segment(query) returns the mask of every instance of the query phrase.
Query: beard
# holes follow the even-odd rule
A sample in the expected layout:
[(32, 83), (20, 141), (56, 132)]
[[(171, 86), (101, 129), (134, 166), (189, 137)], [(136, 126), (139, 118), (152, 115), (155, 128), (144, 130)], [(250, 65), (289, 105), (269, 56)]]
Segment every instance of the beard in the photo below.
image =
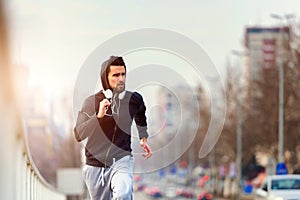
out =
[(125, 83), (121, 83), (117, 84), (117, 85), (114, 90), (115, 93), (120, 93), (124, 91), (125, 89)]

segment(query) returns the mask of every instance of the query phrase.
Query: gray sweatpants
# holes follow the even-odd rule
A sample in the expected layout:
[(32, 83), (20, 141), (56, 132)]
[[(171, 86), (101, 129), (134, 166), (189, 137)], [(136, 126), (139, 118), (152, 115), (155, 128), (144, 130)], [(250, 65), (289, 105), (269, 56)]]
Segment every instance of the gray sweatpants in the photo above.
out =
[(132, 200), (133, 184), (133, 176), (134, 158), (131, 156), (125, 156), (119, 160), (114, 163), (110, 168), (105, 168), (86, 165), (83, 168), (83, 178), (87, 186), (90, 195), (92, 200)]

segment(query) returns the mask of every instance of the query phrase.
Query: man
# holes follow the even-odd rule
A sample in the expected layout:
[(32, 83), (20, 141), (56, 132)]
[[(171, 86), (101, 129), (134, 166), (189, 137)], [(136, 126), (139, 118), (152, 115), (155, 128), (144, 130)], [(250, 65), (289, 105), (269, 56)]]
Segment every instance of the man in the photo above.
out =
[[(133, 165), (134, 163), (131, 151), (131, 126), (134, 119), (135, 121), (139, 135), (141, 145), (145, 152), (143, 156), (147, 158), (151, 158), (152, 152), (147, 142), (148, 137), (145, 110), (146, 110), (142, 96), (136, 92), (125, 91), (126, 71), (126, 66), (122, 57), (111, 56), (108, 60), (103, 63), (101, 69), (101, 79), (103, 90), (87, 98), (84, 102), (82, 108), (79, 112), (75, 128), (74, 129), (75, 137), (78, 142), (87, 139), (85, 148), (86, 164), (83, 169), (83, 177), (86, 183), (90, 195), (93, 200), (107, 200), (111, 199), (116, 200), (122, 199), (127, 200), (132, 200), (133, 184)], [(111, 99), (105, 96), (106, 90), (111, 90), (113, 94)]]

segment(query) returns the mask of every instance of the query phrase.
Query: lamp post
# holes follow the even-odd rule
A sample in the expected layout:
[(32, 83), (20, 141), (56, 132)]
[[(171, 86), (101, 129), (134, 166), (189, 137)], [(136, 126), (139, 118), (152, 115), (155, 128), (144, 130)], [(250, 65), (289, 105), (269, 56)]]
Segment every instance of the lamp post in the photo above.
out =
[[(237, 199), (239, 200), (241, 199), (241, 195), (240, 186), (242, 175), (242, 142), (243, 128), (242, 130), (243, 124), (243, 106), (242, 108), (243, 103), (243, 79), (242, 81), (240, 77), (239, 79), (239, 81), (238, 79), (239, 90), (242, 90), (238, 95), (238, 106), (237, 104), (238, 112), (238, 117), (237, 136), (237, 156), (236, 160), (237, 168)], [(239, 60), (243, 55), (244, 57), (245, 53), (240, 51), (234, 50), (233, 50), (230, 52), (234, 55), (239, 57)], [(241, 70), (242, 75), (241, 77), (243, 77), (243, 67)]]
[(288, 19), (294, 17), (294, 16), (290, 14), (282, 15), (275, 14), (271, 14), (271, 17), (280, 21), (280, 50), (279, 55), (280, 53), (279, 72), (279, 114), (278, 118), (279, 122), (278, 127), (278, 162), (282, 162), (284, 161), (283, 157), (284, 143), (284, 54), (283, 56), (284, 50), (284, 44), (283, 31), (284, 26), (283, 21), (284, 19)]

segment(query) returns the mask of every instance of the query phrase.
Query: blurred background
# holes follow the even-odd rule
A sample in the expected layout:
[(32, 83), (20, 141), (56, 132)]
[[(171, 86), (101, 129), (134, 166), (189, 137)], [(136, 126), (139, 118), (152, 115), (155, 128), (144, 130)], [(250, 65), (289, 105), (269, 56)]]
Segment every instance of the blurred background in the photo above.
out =
[[(267, 0), (259, 1), (191, 1), (101, 1), (63, 0), (58, 2), (26, 0), (1, 0), (1, 71), (0, 76), (1, 138), (1, 192), (0, 199), (89, 199), (84, 184), (81, 179), (82, 153), (82, 145), (74, 141), (73, 130), (75, 120), (73, 106), (73, 98), (77, 76), (88, 55), (102, 43), (114, 36), (127, 31), (150, 27), (171, 30), (190, 38), (203, 48), (222, 78), (206, 76), (202, 79), (215, 83), (213, 90), (205, 86), (205, 81), (194, 75), (191, 67), (174, 57), (159, 51), (128, 54), (129, 69), (153, 62), (163, 64), (180, 74), (192, 89), (196, 98), (191, 98), (185, 93), (186, 89), (180, 81), (171, 83), (169, 88), (158, 86), (140, 89), (149, 108), (149, 133), (154, 135), (150, 143), (153, 149), (160, 149), (175, 137), (194, 137), (187, 147), (177, 142), (171, 149), (180, 151), (174, 162), (165, 164), (163, 168), (147, 172), (135, 174), (135, 190), (134, 194), (136, 199), (151, 199), (155, 198), (168, 199), (202, 199), (204, 195), (218, 199), (253, 199), (255, 189), (261, 186), (266, 176), (277, 173), (276, 166), (280, 163), (285, 163), (288, 173), (300, 173), (300, 11), (300, 2), (293, 0), (283, 2)], [(225, 121), (220, 136), (211, 134), (211, 141), (217, 141), (212, 150), (204, 157), (198, 156), (213, 114), (211, 93), (216, 93), (217, 99), (214, 109), (226, 109), (225, 120), (221, 116), (214, 116)], [(171, 150), (160, 155), (163, 162), (173, 156)], [(184, 131), (178, 131), (178, 122), (184, 127)], [(184, 118), (175, 118), (182, 115), (184, 109)], [(200, 115), (199, 122), (194, 122)], [(83, 98), (89, 94), (81, 94)]]

